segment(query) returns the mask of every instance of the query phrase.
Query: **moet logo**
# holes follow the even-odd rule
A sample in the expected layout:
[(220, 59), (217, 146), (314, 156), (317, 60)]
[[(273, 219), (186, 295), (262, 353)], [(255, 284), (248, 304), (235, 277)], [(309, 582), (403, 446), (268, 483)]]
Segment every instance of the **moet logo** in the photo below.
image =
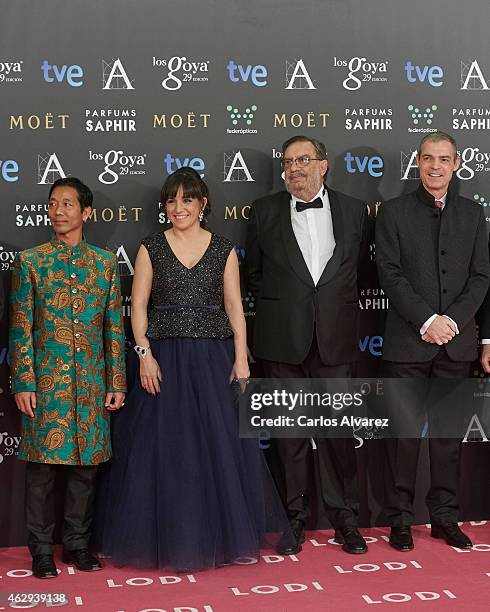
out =
[(36, 130), (40, 128), (47, 130), (57, 128), (66, 129), (66, 124), (69, 114), (58, 114), (54, 115), (48, 112), (41, 115), (32, 114), (30, 115), (10, 115), (10, 130), (17, 129), (22, 130), (27, 129)]

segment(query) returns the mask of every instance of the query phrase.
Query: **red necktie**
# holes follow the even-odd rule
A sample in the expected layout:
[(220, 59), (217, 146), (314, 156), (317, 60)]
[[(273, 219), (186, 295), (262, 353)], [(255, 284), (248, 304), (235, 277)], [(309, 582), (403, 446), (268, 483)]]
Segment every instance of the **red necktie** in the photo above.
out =
[(435, 207), (439, 209), (442, 209), (443, 204), (442, 201), (436, 200), (434, 202)]

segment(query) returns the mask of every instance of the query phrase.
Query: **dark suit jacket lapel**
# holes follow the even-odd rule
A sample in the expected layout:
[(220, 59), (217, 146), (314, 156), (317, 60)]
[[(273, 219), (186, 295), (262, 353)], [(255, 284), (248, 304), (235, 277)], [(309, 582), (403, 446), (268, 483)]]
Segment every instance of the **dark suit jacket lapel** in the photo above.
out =
[(282, 240), (291, 266), (297, 275), (306, 283), (313, 286), (313, 281), (298, 244), (292, 228), (290, 208), (290, 195), (285, 191), (284, 197), (279, 204), (279, 213), (280, 219)]
[(334, 236), (336, 244), (332, 256), (325, 267), (318, 283), (318, 286), (325, 284), (335, 275), (339, 268), (343, 257), (344, 243), (343, 239), (344, 235), (344, 221), (340, 202), (337, 193), (327, 188), (329, 198)]

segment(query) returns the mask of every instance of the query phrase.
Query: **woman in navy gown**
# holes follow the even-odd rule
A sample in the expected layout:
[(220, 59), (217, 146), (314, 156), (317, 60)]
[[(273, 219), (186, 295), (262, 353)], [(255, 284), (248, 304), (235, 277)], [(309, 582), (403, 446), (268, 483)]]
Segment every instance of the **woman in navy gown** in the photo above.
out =
[(224, 565), (245, 556), (257, 557), (266, 532), (274, 520), (277, 531), (287, 524), (278, 496), (256, 440), (238, 438), (238, 409), (233, 386), (248, 379), (246, 330), (240, 294), (238, 260), (231, 241), (203, 228), (210, 206), (207, 187), (197, 172), (184, 167), (168, 177), (162, 189), (161, 200), (172, 228), (144, 239), (137, 255), (132, 293), (132, 325), (139, 364), (139, 375), (123, 409), (114, 420), (113, 435), (114, 457), (101, 483), (96, 528), (97, 547), (117, 564), (147, 567), (169, 567), (179, 570), (193, 570)]

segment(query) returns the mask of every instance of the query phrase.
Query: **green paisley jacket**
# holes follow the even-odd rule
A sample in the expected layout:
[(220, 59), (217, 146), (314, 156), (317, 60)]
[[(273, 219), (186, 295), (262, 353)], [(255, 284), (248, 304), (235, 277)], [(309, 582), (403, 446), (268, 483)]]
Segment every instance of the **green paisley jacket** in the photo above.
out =
[(22, 415), (22, 440), (19, 457), (25, 460), (44, 463), (76, 465), (94, 465), (108, 460), (111, 455), (109, 423), (111, 415), (104, 406), (106, 392), (126, 391), (124, 349), (125, 343), (117, 262), (114, 254), (83, 242), (72, 248), (53, 237), (52, 241), (19, 253), (14, 264), (11, 295), (10, 342), (12, 392), (35, 391), (38, 400), (34, 418)]

